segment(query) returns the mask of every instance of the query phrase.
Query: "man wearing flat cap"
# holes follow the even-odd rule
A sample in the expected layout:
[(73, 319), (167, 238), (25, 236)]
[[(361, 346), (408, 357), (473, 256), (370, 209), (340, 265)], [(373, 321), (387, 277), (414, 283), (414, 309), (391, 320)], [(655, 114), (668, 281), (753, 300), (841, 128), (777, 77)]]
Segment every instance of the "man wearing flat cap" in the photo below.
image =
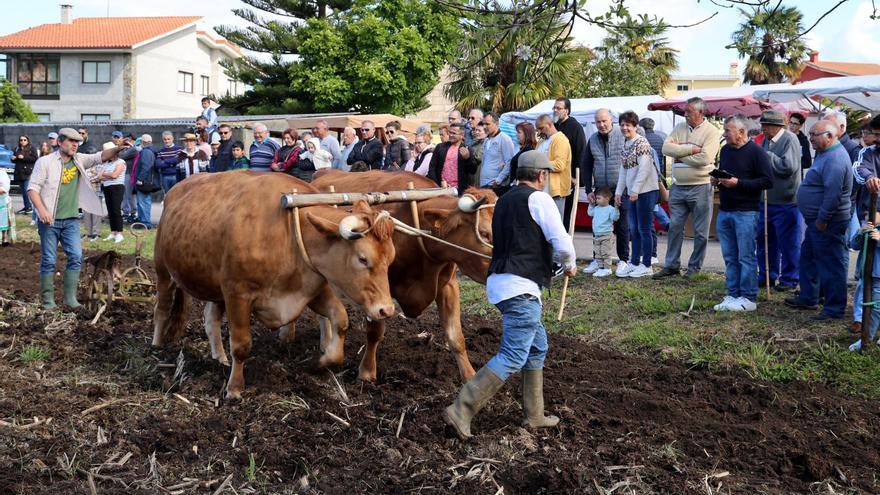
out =
[(799, 267), (800, 251), (805, 225), (796, 205), (796, 194), (801, 182), (801, 147), (797, 136), (785, 128), (785, 116), (781, 111), (767, 110), (762, 113), (760, 121), (765, 138), (760, 146), (768, 153), (772, 174), (773, 187), (766, 192), (767, 208), (767, 242), (765, 247), (764, 236), (764, 205), (760, 206), (757, 235), (757, 251), (760, 280), (765, 280), (765, 249), (768, 250), (770, 284), (779, 291), (794, 289), (799, 284)]
[(82, 256), (80, 233), (79, 209), (95, 214), (103, 215), (100, 201), (88, 182), (85, 170), (114, 159), (122, 148), (116, 147), (92, 154), (77, 153), (83, 138), (74, 128), (62, 128), (58, 134), (58, 150), (39, 158), (35, 164), (27, 192), (37, 214), (41, 248), (40, 281), (42, 306), (47, 310), (56, 307), (54, 296), (54, 278), (57, 248), (59, 241), (67, 257), (67, 263), (63, 278), (64, 295), (63, 304), (74, 308), (80, 306), (76, 299)]
[(551, 277), (554, 251), (568, 276), (576, 275), (574, 246), (562, 223), (557, 207), (550, 195), (543, 192), (553, 168), (545, 154), (533, 150), (520, 154), (516, 177), (519, 183), (497, 201), (492, 223), (494, 245), (486, 288), (489, 301), (501, 311), (503, 331), (499, 352), (463, 386), (455, 402), (444, 410), (444, 419), (462, 440), (471, 437), (470, 424), (473, 417), (503, 385), (508, 376), (522, 370), (524, 425), (531, 428), (553, 427), (560, 421), (556, 416), (545, 416), (543, 394), (543, 365), (547, 350), (547, 335), (541, 321), (541, 288), (548, 286)]

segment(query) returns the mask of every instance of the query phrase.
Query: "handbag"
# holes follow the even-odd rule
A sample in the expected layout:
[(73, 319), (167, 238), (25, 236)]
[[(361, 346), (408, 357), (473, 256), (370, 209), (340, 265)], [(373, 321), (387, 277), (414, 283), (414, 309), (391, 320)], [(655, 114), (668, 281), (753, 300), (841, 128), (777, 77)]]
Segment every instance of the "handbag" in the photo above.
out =
[(668, 202), (669, 198), (669, 192), (667, 187), (666, 182), (660, 170), (656, 150), (654, 153), (654, 162), (658, 177), (659, 193), (659, 202), (661, 203)]

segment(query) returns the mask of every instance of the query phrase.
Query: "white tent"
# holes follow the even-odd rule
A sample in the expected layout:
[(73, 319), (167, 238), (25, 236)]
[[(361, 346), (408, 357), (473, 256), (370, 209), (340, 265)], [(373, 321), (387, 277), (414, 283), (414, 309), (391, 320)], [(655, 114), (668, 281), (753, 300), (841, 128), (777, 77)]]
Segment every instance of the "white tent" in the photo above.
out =
[[(572, 108), (571, 115), (583, 126), (585, 134), (588, 137), (596, 131), (594, 115), (599, 108), (606, 108), (610, 109), (614, 117), (628, 110), (634, 111), (642, 118), (648, 117), (653, 119), (655, 123), (655, 130), (661, 131), (667, 134), (674, 128), (672, 112), (650, 111), (646, 110), (648, 104), (662, 98), (657, 95), (645, 95), (641, 96), (615, 97), (580, 99), (571, 99)], [(533, 122), (539, 116), (543, 114), (552, 114), (552, 108), (555, 100), (544, 100), (525, 112), (511, 112), (503, 114), (500, 118), (501, 130), (516, 140), (515, 125), (523, 121)]]
[(834, 103), (857, 109), (871, 111), (880, 110), (880, 75), (832, 77), (813, 80), (799, 84), (768, 87), (755, 87), (753, 94), (754, 98), (784, 103), (808, 101), (815, 111), (821, 110), (819, 103), (814, 99), (828, 98)]

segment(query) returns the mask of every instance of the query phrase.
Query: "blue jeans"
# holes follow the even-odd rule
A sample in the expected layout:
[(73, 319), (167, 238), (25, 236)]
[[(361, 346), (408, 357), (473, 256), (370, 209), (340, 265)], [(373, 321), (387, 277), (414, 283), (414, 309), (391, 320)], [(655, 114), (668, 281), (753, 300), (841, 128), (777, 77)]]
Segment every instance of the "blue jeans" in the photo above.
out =
[(822, 313), (833, 318), (843, 318), (847, 300), (847, 287), (846, 282), (849, 258), (845, 240), (845, 234), (849, 222), (845, 220), (828, 224), (825, 232), (820, 232), (815, 225), (815, 219), (805, 220), (807, 224), (805, 237), (801, 248), (800, 267), (800, 289), (799, 302), (810, 305), (818, 304), (820, 284), (825, 297), (825, 303)]
[(161, 185), (164, 192), (166, 193), (176, 184), (177, 180), (176, 175), (172, 176), (173, 175), (163, 175), (161, 178)]
[[(767, 254), (770, 268), (769, 272), (771, 284), (775, 284), (778, 280), (779, 285), (794, 288), (799, 284), (799, 272), (800, 252), (805, 227), (803, 219), (796, 205), (768, 205)], [(759, 274), (760, 280), (765, 280), (764, 208), (763, 202), (760, 206), (757, 230), (757, 251)]]
[(27, 192), (29, 183), (29, 178), (21, 182), (21, 189), (22, 193), (23, 205), (24, 209), (28, 210), (32, 210), (32, 204), (29, 197)]
[[(654, 207), (653, 213), (654, 221), (660, 224), (662, 231), (668, 231), (670, 222), (669, 217), (665, 210), (658, 204)], [(657, 257), (657, 232), (652, 221), (652, 258)]]
[[(640, 264), (650, 268), (653, 248), (653, 241), (652, 232), (654, 213), (653, 211), (659, 196), (659, 191), (655, 190), (639, 194), (636, 202), (629, 202), (628, 219), (632, 241), (631, 262), (635, 265)], [(623, 199), (628, 202), (628, 197)]]
[[(871, 306), (871, 318), (869, 330), (869, 338), (872, 343), (877, 336), (878, 325), (880, 325), (880, 306)], [(880, 280), (874, 280), (872, 288), (872, 301), (880, 301)], [(863, 304), (860, 300), (859, 305)], [(858, 321), (862, 321), (860, 317)]]
[(523, 294), (500, 302), (495, 306), (502, 312), (503, 332), (499, 352), (486, 364), (491, 371), (503, 380), (522, 369), (542, 369), (548, 348), (546, 332), (541, 320), (542, 308), (540, 300), (532, 295)]
[(151, 194), (138, 191), (136, 192), (137, 200), (137, 212), (138, 220), (148, 227), (152, 227), (151, 220), (151, 207), (152, 201)]
[(728, 211), (720, 210), (717, 217), (716, 230), (725, 263), (725, 274), (727, 294), (735, 298), (744, 297), (754, 302), (757, 296), (758, 290), (756, 249), (755, 233), (758, 216), (758, 211)]
[(67, 257), (66, 270), (81, 270), (82, 250), (80, 235), (80, 222), (78, 218), (71, 218), (62, 220), (55, 220), (54, 224), (48, 225), (41, 222), (37, 223), (40, 240), (41, 256), (40, 271), (41, 275), (54, 274), (56, 266), (57, 250), (58, 243), (60, 242), (63, 250)]

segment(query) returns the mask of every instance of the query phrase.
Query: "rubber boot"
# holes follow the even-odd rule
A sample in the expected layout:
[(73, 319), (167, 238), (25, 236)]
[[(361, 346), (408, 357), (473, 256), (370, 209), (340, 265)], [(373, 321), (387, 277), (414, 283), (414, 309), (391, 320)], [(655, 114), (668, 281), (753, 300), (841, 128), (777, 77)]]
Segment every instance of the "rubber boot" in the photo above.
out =
[(57, 306), (54, 300), (54, 274), (43, 274), (40, 278), (40, 290), (43, 309), (55, 309)]
[(545, 416), (543, 390), (543, 369), (522, 369), (523, 391), (523, 406), (525, 417), (522, 425), (535, 428), (553, 427), (557, 425), (560, 421), (558, 417), (553, 415)]
[(465, 440), (472, 437), (470, 426), (473, 416), (485, 406), (490, 398), (496, 394), (504, 385), (503, 381), (485, 365), (462, 387), (454, 403), (446, 408), (443, 413), (444, 421), (453, 427), (460, 439)]
[(81, 306), (76, 297), (80, 275), (80, 270), (65, 270), (63, 277), (63, 303), (70, 308), (77, 308)]

